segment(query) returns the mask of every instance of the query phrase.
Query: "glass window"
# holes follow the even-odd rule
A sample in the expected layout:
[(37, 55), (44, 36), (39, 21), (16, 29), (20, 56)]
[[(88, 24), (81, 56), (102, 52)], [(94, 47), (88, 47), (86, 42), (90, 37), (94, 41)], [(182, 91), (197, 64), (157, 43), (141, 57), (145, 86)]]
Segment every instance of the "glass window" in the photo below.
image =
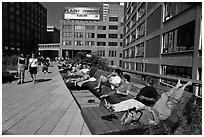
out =
[(95, 38), (95, 33), (86, 33), (86, 38)]
[(118, 22), (118, 17), (109, 17), (109, 21), (114, 22)]
[(114, 25), (109, 25), (109, 30), (118, 30), (118, 26)]
[(117, 46), (117, 42), (109, 42), (109, 46)]
[(75, 38), (83, 38), (83, 32), (75, 32), (74, 35)]
[(97, 46), (106, 46), (106, 42), (97, 42)]
[(98, 26), (98, 30), (106, 30), (106, 26)]
[(138, 20), (145, 14), (146, 10), (146, 4), (144, 2), (138, 10), (137, 15), (138, 18), (136, 19)]
[(85, 41), (85, 45), (88, 45), (93, 46), (94, 45), (94, 41)]
[(74, 45), (83, 45), (83, 41), (81, 41), (75, 40), (74, 43)]
[(86, 29), (89, 30), (94, 30), (95, 28), (95, 26), (93, 25), (86, 25)]
[(165, 2), (164, 5), (165, 9), (164, 7), (164, 21), (165, 21), (171, 18), (177, 14), (178, 14), (186, 9), (190, 7), (195, 3), (192, 2)]
[(76, 25), (75, 24), (74, 29), (79, 30), (84, 29), (83, 26), (84, 25)]
[(144, 36), (145, 34), (145, 22), (143, 23), (139, 26), (137, 28), (137, 39), (138, 39)]
[(118, 34), (109, 34), (109, 38), (112, 38), (117, 39), (118, 38)]
[(164, 34), (163, 37), (163, 53), (167, 53), (180, 51), (193, 50), (194, 48), (194, 38), (195, 22), (193, 21), (194, 22), (189, 23), (178, 28), (174, 30)]
[(105, 50), (98, 50), (97, 53), (99, 57), (105, 57)]
[(97, 34), (97, 38), (106, 38), (106, 34)]

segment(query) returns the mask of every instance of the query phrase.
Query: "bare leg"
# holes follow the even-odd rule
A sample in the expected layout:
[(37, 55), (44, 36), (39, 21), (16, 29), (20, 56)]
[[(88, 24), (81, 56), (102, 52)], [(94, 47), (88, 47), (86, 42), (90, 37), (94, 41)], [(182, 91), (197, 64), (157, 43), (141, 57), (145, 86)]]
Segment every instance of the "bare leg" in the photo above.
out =
[(176, 85), (176, 86), (169, 90), (171, 91), (168, 92), (168, 96), (172, 95), (175, 91), (179, 89), (182, 85), (180, 82), (180, 79), (179, 79)]
[(180, 88), (185, 89), (187, 86), (192, 85), (192, 81), (190, 81), (184, 85), (182, 85), (184, 86)]
[(34, 83), (35, 85), (36, 81), (36, 74), (34, 74), (33, 84)]
[(100, 76), (98, 85), (93, 89), (99, 89), (102, 81), (102, 77), (104, 76)]

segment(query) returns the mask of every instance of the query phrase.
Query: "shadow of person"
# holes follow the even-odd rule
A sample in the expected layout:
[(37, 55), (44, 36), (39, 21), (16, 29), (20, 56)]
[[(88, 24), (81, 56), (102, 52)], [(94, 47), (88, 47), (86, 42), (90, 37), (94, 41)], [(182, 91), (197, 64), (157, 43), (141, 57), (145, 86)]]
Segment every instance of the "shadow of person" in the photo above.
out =
[(36, 83), (45, 82), (52, 80), (53, 79), (38, 79), (37, 78)]
[(28, 81), (25, 81), (21, 84), (24, 84), (32, 82), (32, 80)]

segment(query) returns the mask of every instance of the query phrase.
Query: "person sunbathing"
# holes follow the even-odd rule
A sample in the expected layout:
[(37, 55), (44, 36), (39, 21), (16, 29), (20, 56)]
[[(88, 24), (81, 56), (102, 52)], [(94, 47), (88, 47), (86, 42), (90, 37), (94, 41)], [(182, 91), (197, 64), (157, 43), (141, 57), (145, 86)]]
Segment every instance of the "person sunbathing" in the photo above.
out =
[(115, 87), (119, 87), (119, 86), (121, 82), (121, 77), (120, 77), (122, 73), (119, 69), (115, 69), (111, 74), (106, 77), (102, 75), (100, 76), (98, 85), (93, 89), (96, 89), (98, 93), (99, 92), (102, 85), (106, 85), (106, 86), (111, 88), (114, 89)]
[[(178, 102), (182, 96), (184, 92), (184, 90), (187, 86), (192, 85), (192, 81), (190, 81), (183, 85), (180, 83), (180, 79), (179, 79), (175, 87), (174, 87), (167, 92), (162, 93), (161, 98), (157, 101), (153, 107), (146, 106), (137, 100), (131, 99), (124, 101), (121, 102), (117, 104), (112, 105), (110, 104), (106, 104), (108, 108), (112, 111), (118, 112), (121, 111), (127, 111), (128, 113), (125, 113), (121, 120), (121, 123), (124, 124), (129, 124), (133, 122), (134, 121), (139, 122), (146, 125), (156, 125), (158, 124), (160, 120), (166, 120), (171, 114), (175, 106)], [(134, 106), (136, 111), (128, 112), (128, 110), (134, 108)]]
[(114, 89), (112, 89), (106, 86), (105, 85), (101, 87), (101, 91), (103, 95), (99, 98), (103, 99), (107, 99), (111, 101), (113, 103), (119, 103), (121, 99), (129, 94), (131, 88), (130, 79), (131, 79), (130, 75), (126, 74), (125, 74), (122, 79), (122, 81), (119, 87), (118, 87)]

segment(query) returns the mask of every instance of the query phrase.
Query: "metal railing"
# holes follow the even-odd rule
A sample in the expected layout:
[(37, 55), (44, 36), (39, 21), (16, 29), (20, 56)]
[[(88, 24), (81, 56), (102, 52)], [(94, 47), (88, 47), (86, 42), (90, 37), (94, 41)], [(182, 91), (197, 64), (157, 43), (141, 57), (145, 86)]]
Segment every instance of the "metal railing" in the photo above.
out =
[[(199, 98), (201, 99), (202, 97), (201, 95), (197, 95), (199, 94), (195, 91), (199, 89), (195, 89), (198, 88), (202, 87), (202, 81), (200, 80), (189, 79), (180, 77), (177, 77), (165, 75), (152, 73), (137, 71), (133, 70), (129, 70), (121, 68), (119, 68), (120, 70), (124, 72), (138, 75), (142, 77), (143, 78), (147, 77), (145, 76), (150, 76), (154, 78), (158, 78), (156, 79), (160, 80), (159, 83), (168, 87), (172, 87), (172, 85), (170, 85), (161, 81), (162, 79), (166, 79), (178, 81), (179, 79), (183, 82), (189, 82), (187, 81), (191, 80), (193, 84), (192, 85), (194, 89), (193, 90), (194, 95)], [(202, 92), (202, 91), (203, 90), (199, 91)]]

